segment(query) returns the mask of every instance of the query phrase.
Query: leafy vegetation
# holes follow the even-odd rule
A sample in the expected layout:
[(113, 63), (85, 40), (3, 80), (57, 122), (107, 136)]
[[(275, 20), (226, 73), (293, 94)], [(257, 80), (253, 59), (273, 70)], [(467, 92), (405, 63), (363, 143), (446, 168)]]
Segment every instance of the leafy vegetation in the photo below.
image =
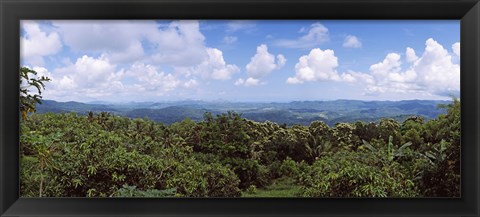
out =
[[(51, 81), (49, 77), (43, 76), (37, 76), (37, 72), (33, 70), (26, 67), (21, 67), (19, 72), (20, 76), (20, 106), (19, 111), (24, 119), (29, 112), (36, 112), (36, 103), (41, 103), (42, 95), (41, 97), (41, 92), (45, 87), (45, 82)], [(31, 89), (34, 88), (34, 91)]]
[(268, 121), (260, 122), (249, 120), (234, 112), (215, 114), (204, 112), (201, 122), (186, 118), (169, 126), (147, 119), (132, 119), (107, 112), (31, 114), (22, 119), (20, 139), (21, 170), (20, 174), (21, 196), (28, 197), (253, 197), (460, 197), (460, 101), (454, 98), (451, 103), (440, 107), (447, 112), (427, 122), (422, 116), (411, 116), (402, 122), (392, 119), (382, 119), (377, 122), (365, 122), (341, 123), (331, 126), (322, 121), (313, 121), (308, 125), (287, 126)]

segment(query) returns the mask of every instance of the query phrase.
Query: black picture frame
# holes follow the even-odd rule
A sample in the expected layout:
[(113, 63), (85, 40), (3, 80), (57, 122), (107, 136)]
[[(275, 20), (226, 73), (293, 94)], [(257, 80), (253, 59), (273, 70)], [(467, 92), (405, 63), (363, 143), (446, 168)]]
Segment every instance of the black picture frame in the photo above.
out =
[[(0, 216), (7, 216), (255, 216), (479, 216), (479, 182), (480, 94), (480, 4), (478, 0), (292, 0), (140, 0), (35, 0), (0, 0), (0, 148)], [(25, 19), (216, 19), (410, 19), (450, 19), (461, 20), (461, 125), (462, 132), (461, 189), (461, 198), (369, 199), (363, 198), (325, 199), (305, 198), (291, 199), (281, 198), (265, 199), (243, 198), (214, 199), (204, 198), (199, 199), (183, 198), (98, 198), (94, 199), (80, 198), (19, 198), (19, 109), (19, 74), (20, 21)]]

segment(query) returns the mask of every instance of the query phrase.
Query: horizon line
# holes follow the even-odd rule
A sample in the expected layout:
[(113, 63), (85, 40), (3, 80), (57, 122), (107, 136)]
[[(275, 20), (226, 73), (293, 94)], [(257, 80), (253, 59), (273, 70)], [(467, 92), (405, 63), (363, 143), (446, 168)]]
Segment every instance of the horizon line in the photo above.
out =
[[(213, 100), (189, 99), (175, 100), (153, 101), (106, 101), (102, 100), (82, 101), (71, 100), (67, 101), (62, 101), (51, 99), (41, 99), (41, 102), (45, 100), (58, 102), (63, 103), (74, 102), (86, 104), (119, 104), (142, 103), (170, 103), (181, 102), (194, 101), (210, 103), (217, 103), (221, 102), (232, 103), (281, 103), (304, 102), (321, 102), (344, 101), (350, 101), (373, 102), (391, 102), (414, 101), (454, 101), (451, 99), (442, 99), (444, 100), (438, 99), (413, 99), (391, 100), (372, 100), (350, 99), (326, 99), (320, 100), (322, 99), (316, 100), (288, 100), (282, 101), (284, 100), (270, 101), (265, 100), (263, 101), (234, 101), (221, 99)], [(460, 99), (459, 97), (456, 99)]]

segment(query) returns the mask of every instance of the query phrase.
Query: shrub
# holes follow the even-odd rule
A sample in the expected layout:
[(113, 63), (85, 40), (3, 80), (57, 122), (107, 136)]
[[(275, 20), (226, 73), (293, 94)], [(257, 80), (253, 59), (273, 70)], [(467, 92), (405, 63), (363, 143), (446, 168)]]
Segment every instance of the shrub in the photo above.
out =
[(250, 194), (255, 194), (257, 191), (257, 189), (255, 185), (250, 185), (246, 190), (247, 193)]
[(416, 195), (413, 182), (405, 177), (398, 165), (394, 161), (390, 166), (382, 167), (370, 166), (361, 160), (376, 157), (372, 155), (366, 156), (366, 153), (358, 153), (343, 151), (329, 157), (325, 157), (317, 161), (313, 164), (308, 172), (302, 174), (301, 180), (304, 187), (303, 192), (304, 196), (317, 197), (410, 197)]
[(299, 171), (297, 167), (297, 163), (290, 158), (288, 156), (282, 163), (280, 167), (280, 174), (283, 176), (295, 177), (296, 176), (299, 174)]
[(229, 168), (217, 163), (205, 165), (197, 161), (191, 161), (177, 166), (173, 175), (167, 179), (167, 188), (177, 188), (178, 196), (191, 197), (237, 197), (241, 195), (241, 191), (238, 187), (240, 181), (236, 175)]

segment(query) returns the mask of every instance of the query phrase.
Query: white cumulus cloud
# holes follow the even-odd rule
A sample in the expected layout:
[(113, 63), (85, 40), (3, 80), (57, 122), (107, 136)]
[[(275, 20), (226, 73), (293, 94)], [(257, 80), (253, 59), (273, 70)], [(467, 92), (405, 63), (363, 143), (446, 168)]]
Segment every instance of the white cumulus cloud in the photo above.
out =
[(21, 27), (25, 33), (20, 40), (20, 53), (21, 57), (27, 64), (38, 65), (43, 65), (43, 57), (46, 56), (55, 54), (61, 50), (62, 46), (59, 35), (55, 32), (47, 33), (41, 30), (39, 24), (35, 21), (21, 21)]
[(446, 49), (436, 41), (431, 38), (425, 42), (426, 47), (424, 52), (420, 59), (411, 67), (418, 74), (420, 85), (430, 92), (439, 95), (449, 95), (454, 92), (459, 92), (460, 88), (460, 68), (459, 64), (454, 64), (452, 61), (452, 57)]
[(245, 80), (239, 78), (235, 83), (235, 85), (255, 86), (263, 83), (259, 80), (268, 75), (274, 70), (282, 68), (286, 62), (286, 58), (281, 54), (279, 54), (275, 57), (273, 54), (269, 53), (267, 45), (262, 44), (257, 47), (255, 55), (251, 57), (250, 62), (245, 66), (246, 70), (249, 77)]
[(268, 52), (268, 47), (264, 44), (257, 47), (256, 54), (252, 57), (250, 61), (246, 66), (247, 73), (250, 77), (259, 78), (266, 76), (274, 70), (283, 67), (286, 61), (285, 57), (281, 54), (277, 55), (276, 60), (274, 55)]
[(342, 46), (348, 48), (360, 48), (362, 47), (362, 43), (360, 41), (357, 37), (352, 35), (349, 35), (345, 37), (344, 42)]
[(82, 53), (91, 52), (98, 52), (109, 57), (110, 61), (117, 62), (126, 62), (138, 60), (144, 56), (144, 51), (141, 42), (147, 35), (157, 32), (155, 21), (105, 21), (83, 20), (60, 20), (52, 22), (62, 37), (66, 46), (70, 47), (73, 51)]
[(255, 78), (250, 77), (246, 79), (245, 80), (240, 78), (241, 79), (236, 80), (234, 84), (238, 86), (242, 85), (247, 86), (256, 86), (262, 84), (262, 83), (259, 79), (255, 79)]
[(74, 79), (76, 85), (80, 85), (83, 87), (92, 87), (99, 83), (108, 82), (112, 75), (114, 75), (116, 66), (110, 63), (109, 59), (104, 56), (97, 58), (90, 57), (85, 55), (77, 59), (75, 63), (66, 67), (57, 69), (55, 72), (56, 74), (60, 74)]
[(225, 36), (223, 39), (223, 43), (227, 44), (231, 44), (236, 42), (238, 39), (237, 37), (233, 36)]
[(155, 21), (113, 21), (93, 21), (84, 20), (80, 21), (65, 20), (61, 21), (53, 21), (53, 25), (57, 28), (64, 40), (66, 45), (74, 51), (83, 53), (88, 52), (100, 53), (108, 57), (113, 63), (128, 63), (140, 61), (158, 64), (167, 64), (173, 67), (185, 67), (197, 65), (208, 58), (207, 49), (205, 45), (205, 37), (200, 31), (199, 22), (195, 20), (174, 21), (166, 23), (158, 23)]
[[(431, 38), (425, 41), (425, 49), (421, 56), (417, 56), (412, 48), (407, 48), (405, 53), (406, 57), (406, 64), (401, 61), (401, 55), (397, 53), (389, 53), (382, 62), (377, 63), (370, 66), (370, 73), (348, 73), (357, 80), (362, 80), (366, 85), (366, 94), (391, 93), (415, 93), (427, 96), (449, 96), (458, 94), (460, 90), (460, 65), (453, 62), (453, 57), (443, 46)], [(457, 46), (454, 43), (453, 47)]]
[(206, 80), (210, 79), (219, 80), (226, 80), (230, 79), (233, 74), (239, 72), (240, 70), (236, 65), (232, 64), (227, 64), (224, 59), (222, 51), (218, 49), (214, 48), (207, 48), (206, 50), (208, 57), (199, 64), (195, 66), (191, 67), (177, 67), (176, 69), (177, 73), (185, 75), (186, 77), (195, 76), (199, 76)]
[(365, 86), (365, 94), (371, 95), (386, 94), (410, 94), (415, 93), (419, 96), (438, 96), (443, 97), (453, 95), (458, 95), (460, 88), (460, 65), (453, 59), (458, 58), (456, 48), (460, 46), (457, 44), (452, 45), (453, 54), (451, 53), (435, 40), (431, 38), (425, 41), (425, 50), (418, 56), (413, 48), (407, 47), (405, 53), (404, 59), (401, 53), (388, 53), (383, 60), (370, 66), (368, 73), (349, 71), (342, 73), (338, 73), (336, 69), (338, 65), (338, 59), (334, 54), (333, 50), (322, 50), (318, 48), (312, 49), (309, 54), (301, 57), (295, 67), (295, 76), (288, 78), (286, 82), (290, 84), (301, 84), (305, 82), (316, 81), (339, 81), (353, 83), (358, 83)]
[(45, 98), (49, 99), (52, 98), (59, 100), (74, 100), (109, 96), (124, 89), (124, 87), (121, 81), (125, 72), (116, 70), (116, 65), (112, 64), (107, 57), (103, 56), (96, 58), (85, 55), (76, 60), (75, 62), (63, 67), (55, 69), (51, 72), (36, 68), (43, 73), (47, 73), (47, 76), (52, 80), (46, 84)]
[(235, 85), (237, 86), (242, 85), (245, 83), (245, 80), (241, 78), (240, 78), (236, 80), (234, 84)]
[[(158, 69), (154, 66), (138, 62), (132, 65), (131, 68), (127, 71), (127, 75), (133, 78), (137, 79), (138, 82), (134, 85), (138, 91), (155, 93), (157, 95), (161, 95), (166, 92), (171, 91), (178, 87), (181, 83), (175, 76), (170, 73), (167, 73), (156, 70)], [(189, 84), (194, 84), (190, 82)]]
[(396, 73), (400, 71), (401, 69), (401, 63), (400, 59), (401, 57), (399, 54), (395, 53), (389, 53), (382, 62), (377, 63), (370, 66), (370, 70), (375, 77), (386, 77), (391, 73)]
[(149, 40), (157, 47), (152, 57), (153, 61), (157, 63), (167, 64), (175, 66), (192, 66), (200, 63), (208, 58), (207, 48), (205, 45), (205, 36), (200, 32), (199, 23), (198, 21), (188, 20), (186, 21), (175, 21), (171, 23), (166, 27), (161, 28), (161, 29), (153, 34), (148, 35)]
[(342, 79), (337, 72), (336, 69), (338, 65), (338, 59), (335, 55), (333, 50), (328, 49), (326, 50), (322, 50), (318, 48), (310, 50), (310, 53), (299, 58), (299, 62), (298, 62), (295, 67), (296, 76), (288, 78), (286, 82), (290, 84), (300, 84), (305, 82), (314, 81), (325, 81), (329, 80), (338, 81)]
[(306, 32), (306, 34), (296, 39), (281, 39), (274, 41), (274, 45), (281, 47), (292, 48), (311, 48), (323, 43), (329, 40), (329, 31), (325, 26), (320, 23), (315, 23), (310, 26), (307, 33), (306, 29), (300, 32)]
[(457, 42), (453, 44), (452, 47), (453, 52), (458, 56), (460, 56), (460, 42)]
[(417, 60), (418, 58), (418, 57), (415, 52), (414, 49), (413, 49), (409, 47), (407, 47), (406, 52), (406, 58), (407, 62), (413, 62)]
[(192, 79), (189, 80), (185, 82), (184, 83), (184, 87), (189, 88), (194, 87), (198, 85), (198, 82), (196, 80)]

